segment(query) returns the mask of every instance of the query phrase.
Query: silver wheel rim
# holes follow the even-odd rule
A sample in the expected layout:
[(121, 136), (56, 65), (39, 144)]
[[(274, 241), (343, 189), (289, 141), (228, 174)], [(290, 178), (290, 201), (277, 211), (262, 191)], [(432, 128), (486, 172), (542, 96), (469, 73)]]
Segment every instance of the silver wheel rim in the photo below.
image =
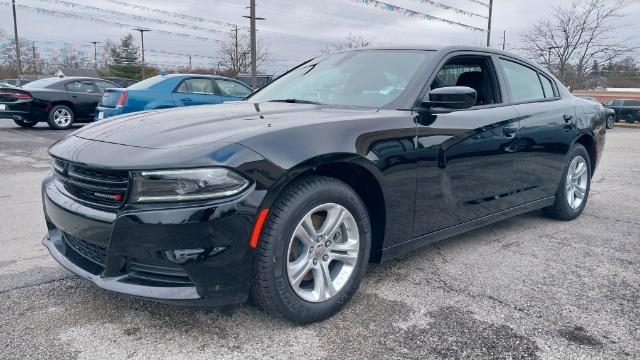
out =
[(67, 126), (71, 123), (71, 118), (72, 118), (71, 114), (69, 110), (62, 108), (58, 108), (54, 113), (54, 121), (57, 125), (62, 127)]
[(360, 240), (357, 224), (351, 213), (343, 206), (333, 203), (328, 203), (316, 207), (307, 213), (297, 225), (288, 245), (287, 254), (287, 273), (289, 282), (296, 294), (305, 301), (316, 303), (326, 301), (337, 295), (351, 278), (358, 260)]
[(577, 156), (572, 160), (567, 173), (565, 194), (569, 205), (572, 209), (576, 209), (580, 207), (584, 201), (586, 195), (588, 179), (588, 169), (586, 160), (581, 156)]

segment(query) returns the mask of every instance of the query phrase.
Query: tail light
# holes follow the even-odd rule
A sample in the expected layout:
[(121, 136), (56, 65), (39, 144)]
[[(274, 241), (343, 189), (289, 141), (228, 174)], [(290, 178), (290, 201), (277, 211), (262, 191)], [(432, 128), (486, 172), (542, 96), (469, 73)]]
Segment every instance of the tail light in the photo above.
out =
[(20, 100), (28, 100), (32, 99), (32, 97), (30, 93), (22, 91), (18, 91), (9, 89), (2, 89), (4, 90), (0, 90), (0, 96), (3, 97), (11, 97)]
[(116, 106), (117, 107), (123, 107), (127, 100), (128, 96), (128, 92), (126, 91), (122, 91), (119, 96)]

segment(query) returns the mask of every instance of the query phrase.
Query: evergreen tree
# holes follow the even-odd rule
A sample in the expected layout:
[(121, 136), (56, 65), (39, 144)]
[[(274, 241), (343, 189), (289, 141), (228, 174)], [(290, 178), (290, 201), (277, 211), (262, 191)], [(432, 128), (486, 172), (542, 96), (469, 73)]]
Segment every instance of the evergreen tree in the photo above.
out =
[(111, 49), (111, 55), (112, 63), (110, 67), (112, 76), (128, 78), (136, 80), (141, 80), (141, 64), (139, 64), (138, 59), (139, 48), (134, 43), (134, 38), (132, 34), (127, 34), (121, 39), (119, 44)]

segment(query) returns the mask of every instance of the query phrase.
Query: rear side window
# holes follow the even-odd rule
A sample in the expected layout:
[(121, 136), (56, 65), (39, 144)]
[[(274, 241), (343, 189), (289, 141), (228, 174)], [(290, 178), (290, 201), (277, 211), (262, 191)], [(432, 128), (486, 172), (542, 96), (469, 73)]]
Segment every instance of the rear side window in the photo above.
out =
[(65, 89), (68, 91), (77, 92), (94, 93), (95, 91), (94, 86), (92, 81), (86, 80), (80, 80), (76, 81), (73, 81), (66, 84), (65, 85)]
[[(557, 96), (555, 92), (553, 84), (551, 80), (545, 76), (541, 75), (540, 76), (540, 80), (542, 84), (544, 92), (545, 98), (553, 98)], [(589, 98), (588, 100), (597, 102), (597, 100), (593, 98)]]
[(238, 83), (232, 81), (217, 79), (216, 82), (222, 93), (222, 95), (227, 96), (239, 97), (243, 98), (250, 94), (252, 91), (248, 88)]
[(624, 106), (640, 106), (640, 100), (625, 100), (624, 102)]
[(210, 79), (204, 78), (190, 78), (184, 80), (178, 87), (175, 92), (182, 93), (189, 93), (205, 95), (213, 95), (214, 93), (213, 84)]
[(501, 59), (501, 63), (505, 74), (506, 80), (510, 87), (513, 102), (524, 102), (540, 100), (545, 98), (543, 89), (540, 80), (536, 71), (525, 66), (519, 64), (512, 61)]

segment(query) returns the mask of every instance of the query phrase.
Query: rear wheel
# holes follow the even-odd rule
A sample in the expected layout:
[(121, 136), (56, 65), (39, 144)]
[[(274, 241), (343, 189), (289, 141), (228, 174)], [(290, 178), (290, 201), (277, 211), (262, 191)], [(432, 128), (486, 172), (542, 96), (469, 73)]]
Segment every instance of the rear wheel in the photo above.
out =
[(563, 175), (562, 180), (557, 190), (555, 202), (553, 205), (543, 209), (544, 214), (551, 218), (568, 221), (576, 218), (581, 214), (585, 207), (589, 196), (591, 177), (591, 165), (588, 153), (584, 146), (577, 144), (571, 150), (571, 154)]
[(272, 315), (300, 323), (310, 323), (322, 320), (336, 313), (349, 301), (359, 286), (365, 272), (369, 256), (371, 239), (369, 218), (365, 206), (353, 189), (341, 181), (331, 178), (312, 176), (298, 181), (287, 188), (272, 207), (261, 238), (255, 263), (252, 290), (252, 296), (261, 307)]
[(635, 123), (635, 119), (633, 115), (631, 114), (629, 114), (625, 116), (625, 122), (630, 124), (634, 124)]
[(69, 129), (73, 124), (75, 120), (75, 115), (72, 109), (65, 105), (56, 105), (51, 108), (49, 112), (47, 121), (50, 127), (54, 129), (61, 130)]
[(37, 121), (30, 120), (25, 118), (22, 118), (18, 119), (13, 119), (14, 123), (19, 126), (22, 127), (26, 128), (30, 128), (36, 125), (37, 123)]

